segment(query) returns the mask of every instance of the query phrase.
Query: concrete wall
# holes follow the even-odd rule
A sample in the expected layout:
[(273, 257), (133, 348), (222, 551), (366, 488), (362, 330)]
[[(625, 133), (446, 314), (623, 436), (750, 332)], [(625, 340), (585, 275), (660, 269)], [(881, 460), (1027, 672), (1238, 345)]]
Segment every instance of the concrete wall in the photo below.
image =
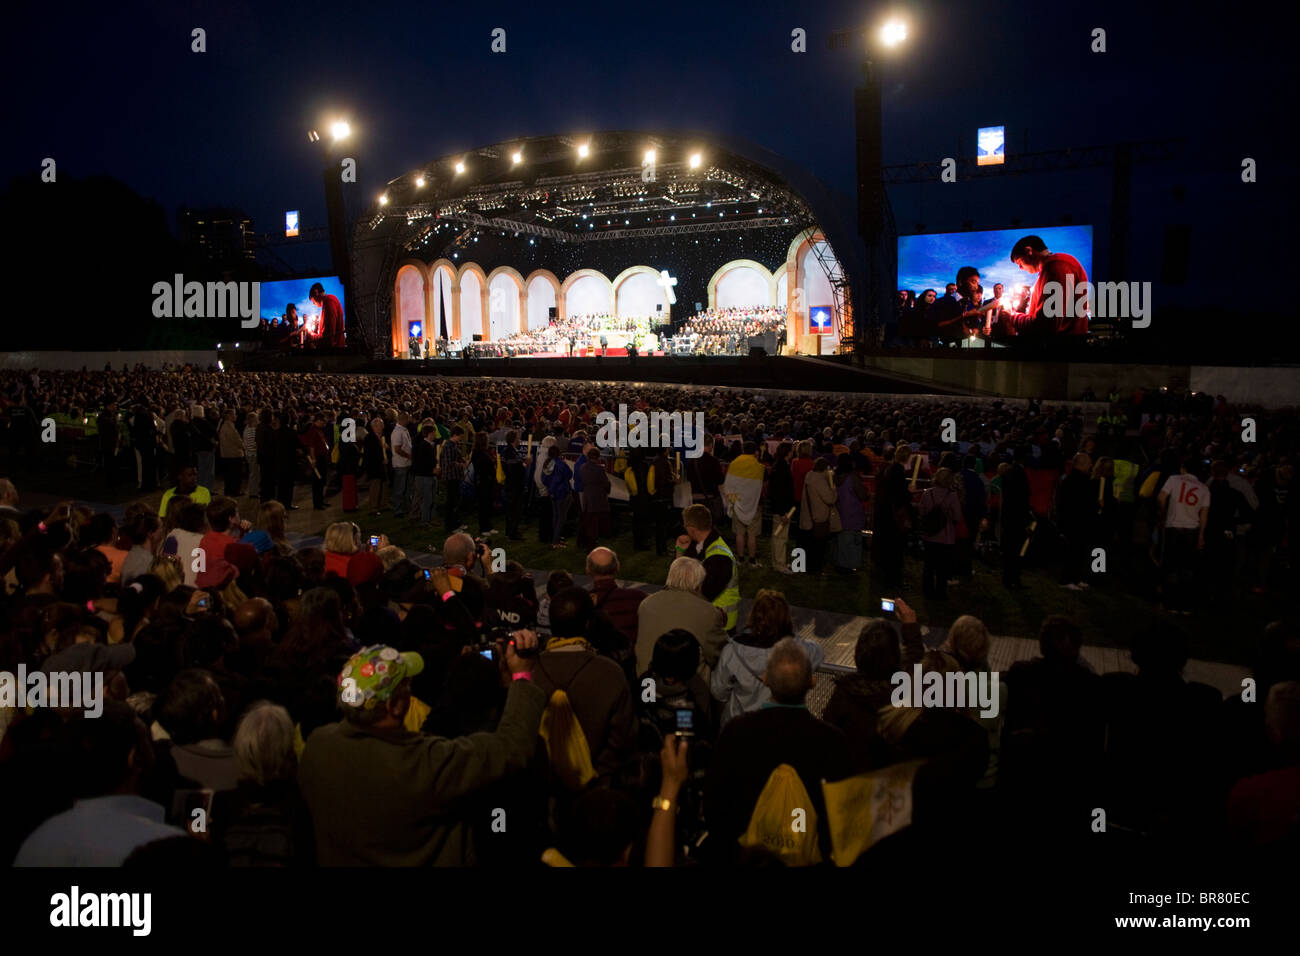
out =
[(1275, 408), (1300, 406), (1300, 367), (1243, 369), (1203, 366), (1192, 366), (1190, 372), (1192, 390), (1225, 395), (1230, 401), (1259, 405), (1266, 408)]
[(1166, 387), (1172, 390), (1189, 389), (1224, 395), (1229, 401), (1275, 408), (1300, 405), (1300, 370), (1293, 368), (1258, 368), (1073, 362), (915, 356), (873, 356), (868, 366), (976, 394), (1077, 400), (1088, 387), (1102, 397), (1115, 385), (1126, 396), (1139, 387)]

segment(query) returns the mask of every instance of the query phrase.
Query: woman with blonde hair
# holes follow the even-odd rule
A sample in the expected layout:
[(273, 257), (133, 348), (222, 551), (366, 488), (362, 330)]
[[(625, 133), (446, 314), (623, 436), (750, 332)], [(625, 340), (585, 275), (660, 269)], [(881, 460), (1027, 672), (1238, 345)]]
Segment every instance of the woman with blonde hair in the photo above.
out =
[(261, 502), (253, 529), (241, 539), (244, 543), (251, 544), (260, 556), (270, 553), (283, 556), (291, 555), (295, 551), (286, 536), (286, 511), (282, 503), (273, 499), (268, 499)]
[(150, 568), (148, 573), (157, 577), (163, 584), (165, 591), (169, 593), (183, 583), (183, 576), (178, 562), (174, 556), (160, 557), (156, 558)]
[(333, 523), (327, 528), (324, 538), (325, 562), (325, 574), (334, 573), (346, 580), (349, 564), (353, 556), (363, 550), (361, 529), (355, 523), (345, 521)]

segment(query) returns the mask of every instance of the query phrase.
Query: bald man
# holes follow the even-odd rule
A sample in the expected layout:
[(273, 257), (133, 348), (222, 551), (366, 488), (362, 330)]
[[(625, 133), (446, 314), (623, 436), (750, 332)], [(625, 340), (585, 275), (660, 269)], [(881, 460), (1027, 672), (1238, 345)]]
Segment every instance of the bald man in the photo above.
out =
[(266, 598), (254, 597), (240, 603), (233, 614), (233, 624), (239, 636), (240, 647), (233, 661), (228, 662), (232, 670), (245, 674), (252, 673), (269, 655), (274, 646), (275, 636), (279, 628), (279, 621), (272, 604)]
[(443, 562), (450, 579), (450, 592), (460, 596), (465, 602), (466, 608), (476, 620), (481, 618), (486, 588), (481, 578), (473, 573), (475, 566), (480, 567), (485, 576), (490, 566), (489, 552), (486, 544), (477, 544), (471, 536), (465, 533), (454, 533), (445, 540), (442, 551)]
[(734, 859), (740, 835), (744, 833), (756, 803), (772, 771), (781, 764), (790, 764), (803, 782), (816, 812), (822, 858), (830, 857), (829, 830), (820, 780), (840, 781), (854, 771), (847, 739), (840, 730), (814, 717), (805, 706), (806, 695), (816, 682), (808, 652), (797, 639), (788, 637), (776, 643), (769, 652), (763, 680), (772, 694), (772, 705), (738, 716), (727, 723), (717, 742), (709, 771), (706, 796), (717, 812), (710, 817), (711, 837), (717, 836), (720, 859)]
[(597, 547), (588, 554), (586, 561), (586, 572), (593, 579), (590, 590), (595, 607), (603, 612), (627, 640), (629, 649), (636, 647), (638, 632), (638, 610), (641, 603), (647, 596), (643, 591), (619, 586), (616, 577), (620, 569), (619, 558), (611, 548)]

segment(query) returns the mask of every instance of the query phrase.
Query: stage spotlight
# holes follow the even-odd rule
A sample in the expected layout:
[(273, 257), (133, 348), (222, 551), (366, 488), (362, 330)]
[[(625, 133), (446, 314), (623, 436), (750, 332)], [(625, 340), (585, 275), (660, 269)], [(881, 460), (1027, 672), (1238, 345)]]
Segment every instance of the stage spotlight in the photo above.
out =
[(460, 161), (455, 164), (455, 171), (458, 175), (465, 171), (465, 165), (463, 161)]
[(318, 142), (320, 139), (319, 133), (315, 130), (310, 130), (308, 136), (309, 134), (309, 142)]
[(907, 26), (900, 20), (896, 19), (888, 21), (881, 29), (880, 34), (881, 42), (888, 47), (895, 47), (902, 43), (907, 37)]
[(656, 151), (653, 149), (646, 149), (644, 156), (644, 161), (647, 163), (653, 163), (656, 158)]
[(675, 221), (675, 215), (670, 215), (670, 221)]
[(578, 146), (577, 151), (580, 158), (586, 158), (589, 154), (589, 144), (583, 143)]
[(523, 158), (522, 151), (517, 151), (513, 152), (512, 159), (512, 164), (517, 164), (521, 163)]
[(693, 169), (698, 168), (702, 162), (702, 156), (699, 152), (691, 154), (689, 161), (689, 166)]
[(423, 187), (425, 183), (425, 179), (421, 176), (416, 179), (416, 183), (417, 188)]
[(388, 202), (388, 198), (386, 194), (380, 195), (379, 201), (381, 205), (386, 205)]
[(350, 126), (346, 121), (335, 121), (331, 126), (331, 135), (336, 142), (349, 136), (351, 131)]

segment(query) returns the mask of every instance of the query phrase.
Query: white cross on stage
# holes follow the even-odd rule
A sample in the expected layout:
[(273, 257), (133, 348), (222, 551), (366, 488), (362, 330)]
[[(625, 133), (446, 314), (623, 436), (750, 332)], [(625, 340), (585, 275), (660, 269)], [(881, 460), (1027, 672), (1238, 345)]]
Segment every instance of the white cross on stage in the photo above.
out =
[(675, 292), (673, 288), (677, 283), (677, 279), (670, 276), (667, 270), (661, 270), (660, 277), (656, 282), (663, 287), (667, 301), (670, 305), (675, 304), (676, 300)]

